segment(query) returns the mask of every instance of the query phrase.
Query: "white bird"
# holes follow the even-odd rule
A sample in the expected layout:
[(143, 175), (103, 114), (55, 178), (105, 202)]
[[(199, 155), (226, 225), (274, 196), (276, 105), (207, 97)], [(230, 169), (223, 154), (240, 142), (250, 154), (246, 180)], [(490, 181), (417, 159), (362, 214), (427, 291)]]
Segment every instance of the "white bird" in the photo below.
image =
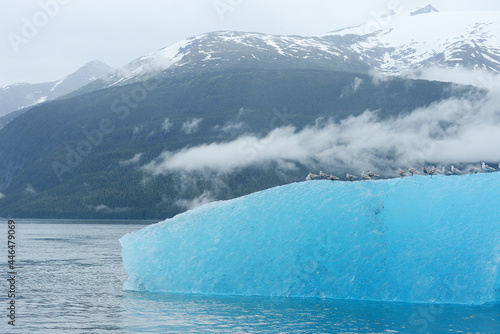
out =
[(441, 172), (433, 166), (431, 169), (427, 169), (428, 174), (432, 176), (431, 177), (436, 174), (440, 174)]
[(441, 171), (443, 174), (449, 176), (454, 174), (452, 172), (448, 170), (443, 166)]
[(405, 177), (409, 175), (404, 171), (402, 169), (398, 169), (398, 172), (401, 177)]
[(481, 164), (482, 169), (486, 172), (492, 172), (496, 171), (495, 169), (485, 164), (485, 162), (482, 162), (482, 166)]
[(437, 173), (439, 174), (442, 172), (434, 166), (432, 166), (432, 170)]
[(479, 169), (475, 167), (471, 167), (466, 170), (470, 173), (477, 174), (479, 171)]
[(321, 171), (320, 170), (319, 175), (324, 179), (329, 179), (329, 175)]
[(451, 172), (456, 175), (459, 175), (463, 173), (458, 169), (453, 166), (455, 165), (451, 165)]
[(323, 179), (332, 180), (339, 180), (339, 178), (333, 175), (324, 173), (320, 171), (320, 174)]
[(414, 174), (419, 174), (418, 170), (417, 170), (414, 168), (410, 167), (409, 169), (408, 167), (408, 171), (411, 173), (412, 177)]
[(370, 180), (371, 178), (371, 177), (365, 174), (364, 171), (361, 171), (361, 177), (366, 180)]
[(351, 181), (354, 179), (356, 179), (358, 178), (354, 175), (352, 175), (348, 173), (346, 173), (346, 178)]
[(368, 169), (367, 174), (370, 178), (377, 177), (378, 177), (380, 176), (374, 173), (369, 170)]
[(316, 174), (309, 173), (306, 177), (306, 181), (311, 180), (316, 180), (321, 179), (321, 176)]

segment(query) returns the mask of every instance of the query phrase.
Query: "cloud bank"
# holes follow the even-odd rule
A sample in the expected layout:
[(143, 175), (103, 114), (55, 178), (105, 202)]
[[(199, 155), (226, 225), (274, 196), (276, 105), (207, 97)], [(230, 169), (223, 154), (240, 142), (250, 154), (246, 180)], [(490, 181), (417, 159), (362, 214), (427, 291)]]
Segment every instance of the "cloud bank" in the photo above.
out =
[(465, 99), (453, 99), (434, 104), (426, 108), (417, 109), (410, 114), (391, 119), (380, 120), (376, 112), (368, 111), (359, 116), (346, 119), (338, 123), (328, 120), (319, 120), (313, 125), (300, 130), (290, 126), (275, 129), (263, 138), (248, 134), (228, 142), (207, 144), (184, 149), (176, 152), (164, 152), (156, 159), (142, 168), (150, 174), (158, 175), (176, 171), (185, 171), (190, 172), (208, 170), (220, 172), (231, 172), (237, 169), (269, 162), (296, 162), (314, 168), (350, 168), (354, 171), (369, 169), (383, 170), (389, 173), (401, 167), (418, 166), (431, 162), (447, 164), (485, 161), (500, 161), (500, 99), (496, 96), (483, 101), (472, 101)]
[[(299, 130), (292, 126), (276, 128), (263, 137), (251, 134), (247, 134), (231, 141), (206, 144), (173, 152), (165, 151), (159, 157), (141, 168), (150, 175), (160, 175), (175, 172), (204, 172), (230, 173), (246, 167), (262, 165), (270, 162), (292, 169), (299, 163), (314, 170), (319, 169), (331, 171), (342, 170), (351, 170), (355, 172), (368, 169), (376, 170), (388, 176), (395, 176), (398, 168), (419, 167), (425, 164), (469, 164), (487, 161), (494, 163), (500, 161), (500, 76), (482, 71), (477, 71), (428, 69), (418, 74), (428, 79), (442, 79), (446, 77), (452, 81), (468, 84), (475, 84), (490, 91), (486, 97), (469, 96), (441, 101), (394, 118), (386, 119), (379, 118), (377, 112), (368, 110), (359, 116), (347, 118), (338, 123), (327, 119), (318, 119), (316, 123)], [(351, 89), (356, 89), (362, 82), (353, 82)]]

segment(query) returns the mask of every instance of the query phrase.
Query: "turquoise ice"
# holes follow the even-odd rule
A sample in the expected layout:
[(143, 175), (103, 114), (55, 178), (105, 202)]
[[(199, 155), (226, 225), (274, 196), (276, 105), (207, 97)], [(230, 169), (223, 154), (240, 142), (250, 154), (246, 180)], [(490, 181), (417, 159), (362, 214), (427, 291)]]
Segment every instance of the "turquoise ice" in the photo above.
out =
[(121, 240), (123, 262), (128, 276), (124, 289), (159, 292), (237, 295), (292, 296), (364, 300), (472, 304), (480, 304), (500, 300), (500, 173), (457, 176), (418, 176), (401, 179), (355, 182), (309, 181), (277, 187), (231, 200), (211, 203), (124, 236)]

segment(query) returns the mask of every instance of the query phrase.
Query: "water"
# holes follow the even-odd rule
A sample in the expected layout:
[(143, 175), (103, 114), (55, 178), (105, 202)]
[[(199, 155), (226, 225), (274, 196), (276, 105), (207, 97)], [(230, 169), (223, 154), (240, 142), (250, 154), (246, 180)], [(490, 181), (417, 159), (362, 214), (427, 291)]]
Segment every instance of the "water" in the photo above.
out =
[[(0, 328), (1, 333), (250, 333), (500, 333), (500, 305), (471, 306), (391, 303), (307, 299), (174, 295), (124, 291), (122, 285), (126, 277), (121, 260), (119, 238), (125, 234), (143, 227), (145, 222), (132, 223), (93, 221), (47, 221), (17, 220), (16, 242), (18, 281), (16, 328), (7, 325), (6, 310), (8, 301), (6, 297), (7, 285), (5, 280), (7, 269), (3, 269), (0, 299), (2, 312)], [(2, 239), (6, 241), (7, 231), (6, 220), (2, 220), (1, 229)], [(3, 251), (2, 258), (6, 259), (7, 249), (4, 241)]]

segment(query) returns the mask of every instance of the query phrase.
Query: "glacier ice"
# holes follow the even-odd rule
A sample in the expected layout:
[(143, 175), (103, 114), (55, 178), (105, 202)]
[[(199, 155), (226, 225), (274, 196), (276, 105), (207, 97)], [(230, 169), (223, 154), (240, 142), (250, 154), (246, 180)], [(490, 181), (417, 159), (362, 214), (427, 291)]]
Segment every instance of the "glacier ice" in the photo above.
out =
[(320, 297), (344, 299), (439, 303), (480, 304), (500, 300), (500, 173), (457, 176), (417, 176), (401, 179), (353, 182), (309, 181), (277, 187), (231, 200), (210, 203), (124, 236), (121, 240), (123, 263), (128, 276), (124, 289), (158, 292), (241, 295)]

